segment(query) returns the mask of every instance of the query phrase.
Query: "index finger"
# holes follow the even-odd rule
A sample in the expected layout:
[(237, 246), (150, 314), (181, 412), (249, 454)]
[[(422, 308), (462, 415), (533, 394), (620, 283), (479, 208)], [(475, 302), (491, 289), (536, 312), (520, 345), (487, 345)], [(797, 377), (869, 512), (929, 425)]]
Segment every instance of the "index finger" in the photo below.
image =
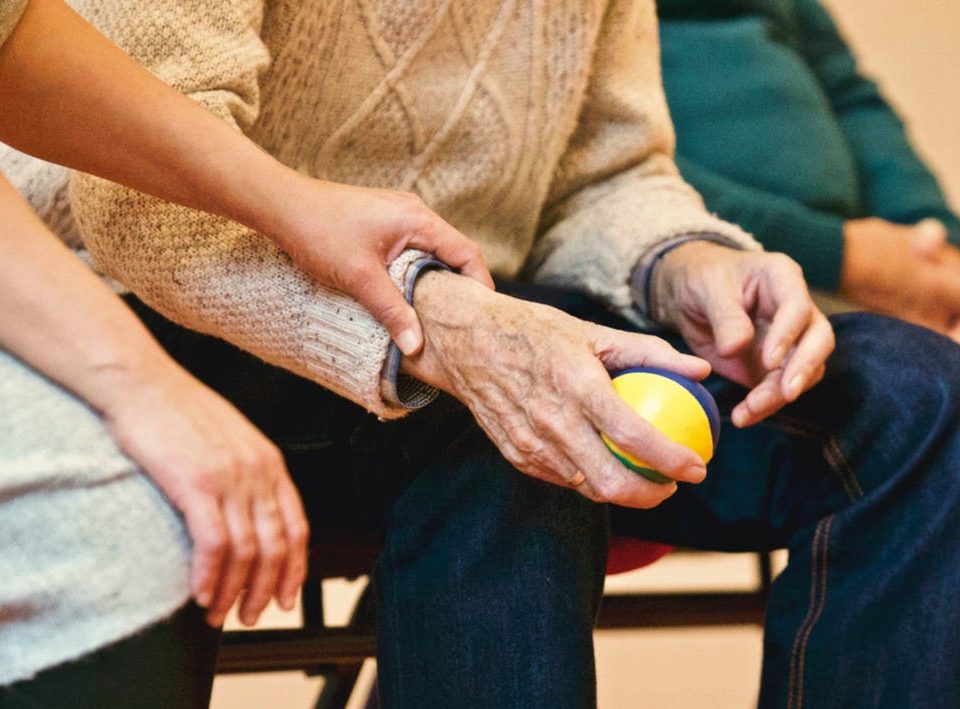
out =
[(789, 357), (783, 373), (783, 393), (787, 400), (792, 402), (815, 382), (815, 375), (824, 365), (835, 346), (835, 338), (832, 327), (826, 317), (819, 310), (815, 309), (809, 326), (803, 334), (795, 350)]

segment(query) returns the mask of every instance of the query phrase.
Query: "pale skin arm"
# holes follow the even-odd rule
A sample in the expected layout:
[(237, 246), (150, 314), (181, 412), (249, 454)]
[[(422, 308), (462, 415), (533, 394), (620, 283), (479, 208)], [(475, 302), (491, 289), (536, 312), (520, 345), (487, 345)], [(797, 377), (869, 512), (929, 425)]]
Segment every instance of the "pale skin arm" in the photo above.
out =
[(251, 625), (273, 596), (285, 609), (291, 609), (306, 572), (307, 524), (298, 495), (277, 448), (229, 404), (178, 366), (156, 343), (133, 313), (42, 224), (5, 178), (0, 177), (0, 289), (0, 344), (90, 404), (100, 415), (120, 447), (151, 476), (184, 516), (194, 544), (191, 578), (192, 595), (206, 609), (209, 623), (218, 626), (243, 590), (240, 618)]
[(911, 226), (899, 225), (877, 218), (847, 221), (844, 229), (845, 251), (839, 291), (848, 300), (865, 308), (931, 328), (960, 342), (960, 249), (948, 243), (946, 227), (933, 218)]
[[(463, 273), (492, 286), (478, 247), (431, 211), (414, 195), (353, 187), (310, 179), (282, 165), (229, 125), (151, 75), (101, 35), (60, 0), (31, 0), (17, 28), (0, 50), (0, 140), (29, 154), (118, 182), (163, 199), (231, 218), (271, 238), (309, 275), (322, 284), (353, 296), (383, 323), (403, 352), (415, 352), (422, 345), (422, 333), (416, 315), (387, 276), (386, 265), (407, 248), (422, 248)], [(51, 41), (51, 37), (69, 37), (69, 41)]]

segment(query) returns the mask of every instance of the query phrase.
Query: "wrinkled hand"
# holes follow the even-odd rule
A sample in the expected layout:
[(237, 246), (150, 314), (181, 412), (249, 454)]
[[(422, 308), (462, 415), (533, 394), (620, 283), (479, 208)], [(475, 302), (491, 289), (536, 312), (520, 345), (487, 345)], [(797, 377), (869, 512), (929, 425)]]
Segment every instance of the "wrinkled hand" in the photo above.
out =
[(733, 423), (739, 427), (753, 424), (772, 414), (818, 382), (824, 374), (826, 360), (836, 344), (830, 323), (812, 301), (799, 266), (784, 254), (740, 251), (705, 241), (693, 241), (676, 248), (662, 258), (653, 275), (653, 318), (677, 330), (695, 353), (707, 360), (716, 372), (751, 389), (748, 395), (732, 412)]
[(706, 361), (679, 353), (659, 338), (617, 331), (575, 319), (555, 309), (498, 294), (471, 281), (447, 272), (431, 272), (419, 278), (414, 301), (424, 325), (426, 342), (422, 355), (404, 360), (404, 368), (410, 374), (452, 394), (468, 406), (479, 423), (506, 458), (522, 472), (556, 484), (572, 486), (591, 499), (636, 507), (653, 507), (676, 491), (676, 484), (663, 485), (650, 482), (625, 468), (603, 445), (597, 431), (604, 431), (617, 445), (639, 457), (664, 474), (678, 481), (700, 482), (706, 474), (705, 465), (694, 452), (667, 439), (639, 416), (615, 393), (607, 371), (642, 365), (662, 367), (699, 380), (710, 372)]
[(383, 324), (404, 354), (414, 355), (423, 345), (422, 330), (417, 315), (387, 275), (387, 266), (406, 249), (418, 249), (431, 253), (447, 265), (491, 288), (493, 284), (478, 246), (432, 211), (415, 194), (345, 185), (298, 176), (291, 188), (288, 205), (281, 211), (282, 225), (271, 230), (275, 239), (301, 269), (321, 284), (352, 296)]
[(942, 223), (934, 219), (927, 219), (913, 226), (903, 226), (875, 218), (848, 221), (844, 228), (845, 250), (839, 293), (849, 300), (871, 310), (925, 326), (960, 341), (960, 250), (947, 242), (947, 231)]
[(243, 592), (239, 613), (241, 621), (252, 626), (273, 595), (283, 609), (291, 610), (306, 574), (308, 529), (300, 498), (289, 477), (279, 450), (226, 401), (175, 366), (165, 365), (130, 381), (129, 372), (115, 373), (111, 388), (118, 395), (101, 413), (117, 444), (146, 471), (183, 515), (194, 545), (190, 587), (197, 603), (207, 609), (206, 620), (213, 626), (221, 625), (228, 610)]

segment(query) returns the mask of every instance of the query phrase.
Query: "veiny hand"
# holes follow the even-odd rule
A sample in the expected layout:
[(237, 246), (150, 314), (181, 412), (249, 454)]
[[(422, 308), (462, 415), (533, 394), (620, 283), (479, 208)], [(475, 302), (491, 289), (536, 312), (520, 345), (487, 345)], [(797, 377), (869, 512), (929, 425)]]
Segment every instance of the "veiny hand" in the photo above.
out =
[(654, 507), (675, 492), (677, 486), (652, 483), (623, 466), (602, 443), (597, 431), (604, 431), (617, 445), (643, 459), (660, 472), (676, 480), (699, 483), (706, 475), (705, 465), (693, 451), (667, 439), (632, 410), (614, 391), (607, 371), (642, 365), (662, 367), (699, 380), (709, 373), (709, 365), (701, 359), (679, 353), (660, 338), (616, 331), (575, 319), (555, 309), (498, 294), (467, 279), (445, 272), (431, 272), (419, 278), (414, 301), (425, 327), (426, 343), (421, 356), (405, 359), (404, 368), (409, 373), (452, 394), (466, 404), (503, 455), (520, 471), (556, 484), (572, 486), (591, 499), (636, 507)]
[(844, 229), (845, 251), (839, 293), (849, 300), (871, 310), (925, 326), (960, 341), (960, 250), (947, 242), (947, 231), (942, 223), (934, 219), (927, 219), (913, 226), (903, 226), (875, 218), (847, 221)]
[(749, 394), (732, 412), (733, 423), (741, 427), (756, 423), (795, 399), (821, 379), (825, 370), (825, 361), (836, 345), (830, 323), (812, 302), (799, 265), (783, 254), (734, 250), (708, 241), (692, 241), (671, 251), (659, 262), (653, 275), (653, 315), (656, 320), (677, 330), (695, 353), (710, 362), (716, 372), (750, 388)]
[(291, 610), (306, 574), (308, 527), (299, 496), (290, 479), (279, 450), (226, 401), (171, 363), (152, 368), (150, 372), (131, 381), (129, 372), (107, 372), (117, 396), (101, 413), (116, 442), (158, 485), (184, 517), (194, 545), (191, 578), (192, 593), (198, 604), (206, 608), (207, 621), (213, 626), (221, 625), (228, 610), (243, 592), (239, 615), (242, 622), (252, 626), (273, 595), (283, 609)]
[(404, 354), (411, 355), (419, 351), (423, 343), (422, 329), (416, 313), (389, 278), (386, 267), (406, 249), (418, 249), (431, 253), (447, 265), (491, 288), (493, 284), (478, 246), (432, 211), (414, 194), (326, 182), (300, 176), (290, 192), (290, 202), (283, 211), (284, 224), (272, 235), (299, 267), (322, 284), (352, 296), (383, 324)]

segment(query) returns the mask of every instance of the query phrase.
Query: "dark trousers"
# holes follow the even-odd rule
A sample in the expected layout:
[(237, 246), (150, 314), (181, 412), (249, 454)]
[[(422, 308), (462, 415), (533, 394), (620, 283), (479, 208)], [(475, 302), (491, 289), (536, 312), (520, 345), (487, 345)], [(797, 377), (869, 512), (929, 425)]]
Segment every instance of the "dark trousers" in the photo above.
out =
[(171, 618), (129, 638), (113, 644), (77, 661), (71, 662), (46, 670), (32, 679), (7, 687), (0, 687), (0, 706), (4, 709), (166, 709), (177, 708), (201, 709), (209, 704), (219, 633), (205, 624), (202, 610), (189, 603)]
[[(379, 609), (379, 688), (386, 707), (591, 707), (596, 701), (591, 627), (601, 601), (608, 532), (694, 547), (737, 551), (789, 547), (790, 565), (774, 584), (767, 618), (760, 704), (764, 707), (955, 707), (960, 701), (960, 422), (960, 348), (931, 332), (869, 314), (835, 318), (838, 345), (822, 384), (771, 420), (742, 431), (729, 424), (729, 411), (745, 392), (716, 376), (708, 382), (720, 406), (723, 424), (718, 451), (701, 486), (684, 485), (669, 501), (651, 511), (610, 508), (517, 473), (503, 460), (463, 407), (447, 397), (399, 422), (384, 423), (314, 385), (256, 361), (225, 344), (181, 330), (139, 305), (137, 310), (165, 346), (192, 371), (231, 399), (281, 446), (304, 497), (315, 535), (377, 533), (384, 546), (373, 573)], [(582, 316), (610, 322), (610, 315), (580, 296), (539, 290), (536, 294)], [(637, 658), (637, 683), (642, 682), (643, 658)]]

